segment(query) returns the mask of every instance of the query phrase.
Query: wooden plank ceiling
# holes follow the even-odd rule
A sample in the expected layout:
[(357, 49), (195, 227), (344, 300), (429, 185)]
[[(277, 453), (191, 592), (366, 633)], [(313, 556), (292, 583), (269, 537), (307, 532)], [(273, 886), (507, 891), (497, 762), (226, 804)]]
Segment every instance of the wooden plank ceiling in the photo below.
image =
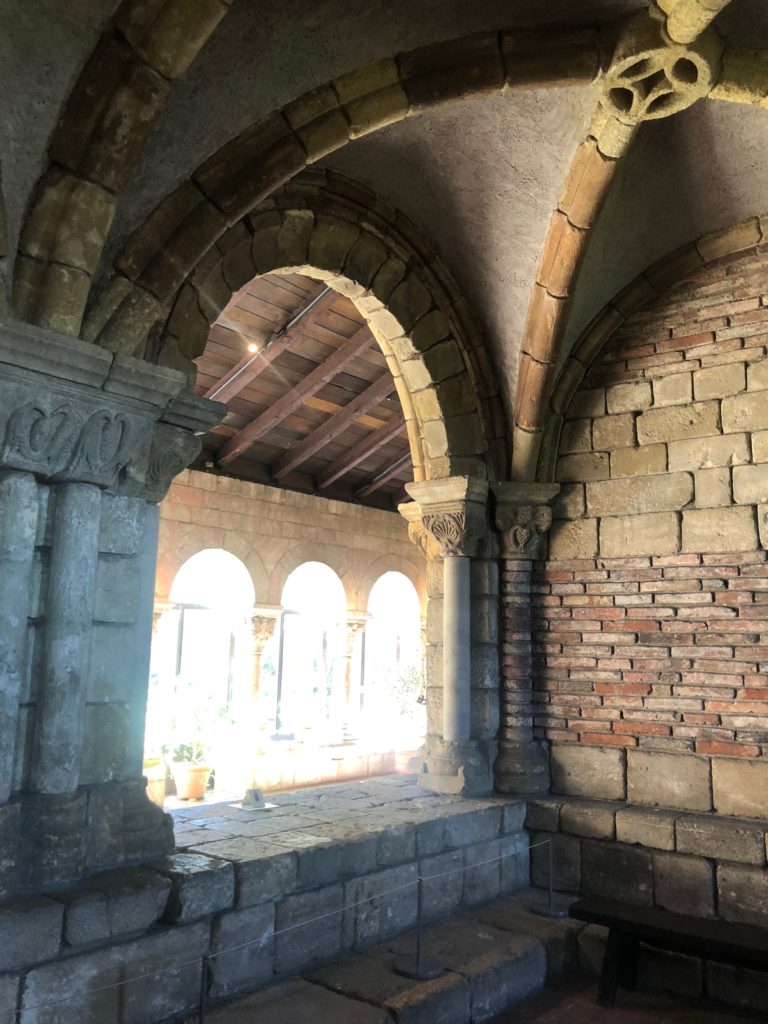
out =
[(382, 508), (392, 508), (406, 497), (403, 487), (414, 476), (402, 411), (387, 363), (363, 318), (350, 300), (307, 276), (272, 274), (254, 280), (237, 293), (212, 327), (204, 354), (199, 358), (195, 393), (227, 403), (228, 413), (224, 421), (203, 437), (203, 451), (194, 468)]

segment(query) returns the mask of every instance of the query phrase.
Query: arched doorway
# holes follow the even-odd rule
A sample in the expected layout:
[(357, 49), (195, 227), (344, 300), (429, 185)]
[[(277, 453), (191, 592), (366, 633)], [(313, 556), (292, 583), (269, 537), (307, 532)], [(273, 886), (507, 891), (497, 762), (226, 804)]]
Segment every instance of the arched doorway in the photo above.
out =
[(372, 587), (368, 602), (368, 620), (366, 624), (363, 684), (361, 695), (362, 722), (366, 740), (372, 749), (381, 749), (382, 737), (393, 750), (415, 750), (423, 741), (426, 728), (425, 687), (419, 596), (411, 580), (400, 571), (389, 571), (381, 575)]
[(235, 794), (241, 785), (242, 767), (241, 763), (249, 708), (248, 682), (251, 674), (250, 616), (254, 601), (254, 587), (247, 569), (237, 557), (222, 549), (205, 549), (184, 562), (172, 584), (169, 604), (159, 613), (153, 642), (146, 730), (145, 755), (150, 760), (162, 755), (171, 767), (177, 762), (192, 762), (210, 766), (215, 773), (217, 795)]

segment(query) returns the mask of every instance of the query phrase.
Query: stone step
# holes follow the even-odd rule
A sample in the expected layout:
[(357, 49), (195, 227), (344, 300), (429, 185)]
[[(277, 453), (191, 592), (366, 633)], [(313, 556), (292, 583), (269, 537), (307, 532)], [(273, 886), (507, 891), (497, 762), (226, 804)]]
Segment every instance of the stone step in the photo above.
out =
[(212, 1024), (318, 1024), (326, 1020), (337, 1022), (396, 1022), (400, 1024), (468, 1024), (488, 1020), (572, 970), (577, 962), (577, 937), (582, 925), (569, 919), (551, 920), (532, 913), (528, 906), (544, 904), (542, 895), (527, 889), (510, 898), (496, 900), (446, 920), (425, 926), (422, 939), (423, 961), (443, 969), (442, 975), (430, 980), (411, 979), (397, 972), (397, 966), (413, 960), (416, 934), (412, 931), (360, 953), (347, 957), (213, 1011), (206, 1018)]

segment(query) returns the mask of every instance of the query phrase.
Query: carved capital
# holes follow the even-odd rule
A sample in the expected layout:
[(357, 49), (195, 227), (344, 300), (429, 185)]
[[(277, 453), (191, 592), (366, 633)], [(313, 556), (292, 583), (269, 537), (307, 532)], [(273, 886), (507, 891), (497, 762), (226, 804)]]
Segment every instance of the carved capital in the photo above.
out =
[(359, 633), (365, 628), (368, 617), (366, 613), (361, 615), (348, 617), (346, 621), (345, 640), (345, 656), (350, 659), (354, 651), (354, 647), (355, 641)]
[(494, 484), (495, 502), (495, 525), (501, 539), (501, 554), (502, 558), (534, 560), (544, 556), (546, 535), (552, 523), (552, 513), (549, 502), (559, 490), (559, 485), (548, 485), (513, 483)]
[(487, 530), (487, 518), (486, 505), (488, 490), (488, 481), (465, 477), (458, 477), (408, 484), (406, 490), (415, 500), (399, 507), (400, 512), (409, 521), (409, 534), (428, 556), (475, 555), (478, 544)]
[(252, 645), (253, 654), (257, 658), (261, 656), (266, 645), (273, 636), (275, 632), (277, 620), (277, 616), (259, 613), (252, 615), (250, 622), (251, 627)]

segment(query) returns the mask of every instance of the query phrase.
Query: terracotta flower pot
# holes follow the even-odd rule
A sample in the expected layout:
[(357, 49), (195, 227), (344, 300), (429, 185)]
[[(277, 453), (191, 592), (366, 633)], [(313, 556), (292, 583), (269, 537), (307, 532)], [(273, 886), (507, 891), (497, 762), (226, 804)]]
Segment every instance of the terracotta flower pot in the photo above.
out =
[(162, 807), (166, 796), (166, 778), (167, 770), (165, 762), (158, 758), (149, 758), (144, 760), (144, 774), (147, 779), (147, 794), (150, 800), (158, 806)]
[(174, 762), (171, 769), (175, 784), (178, 798), (184, 800), (202, 799), (205, 793), (211, 770), (209, 765), (186, 762)]

